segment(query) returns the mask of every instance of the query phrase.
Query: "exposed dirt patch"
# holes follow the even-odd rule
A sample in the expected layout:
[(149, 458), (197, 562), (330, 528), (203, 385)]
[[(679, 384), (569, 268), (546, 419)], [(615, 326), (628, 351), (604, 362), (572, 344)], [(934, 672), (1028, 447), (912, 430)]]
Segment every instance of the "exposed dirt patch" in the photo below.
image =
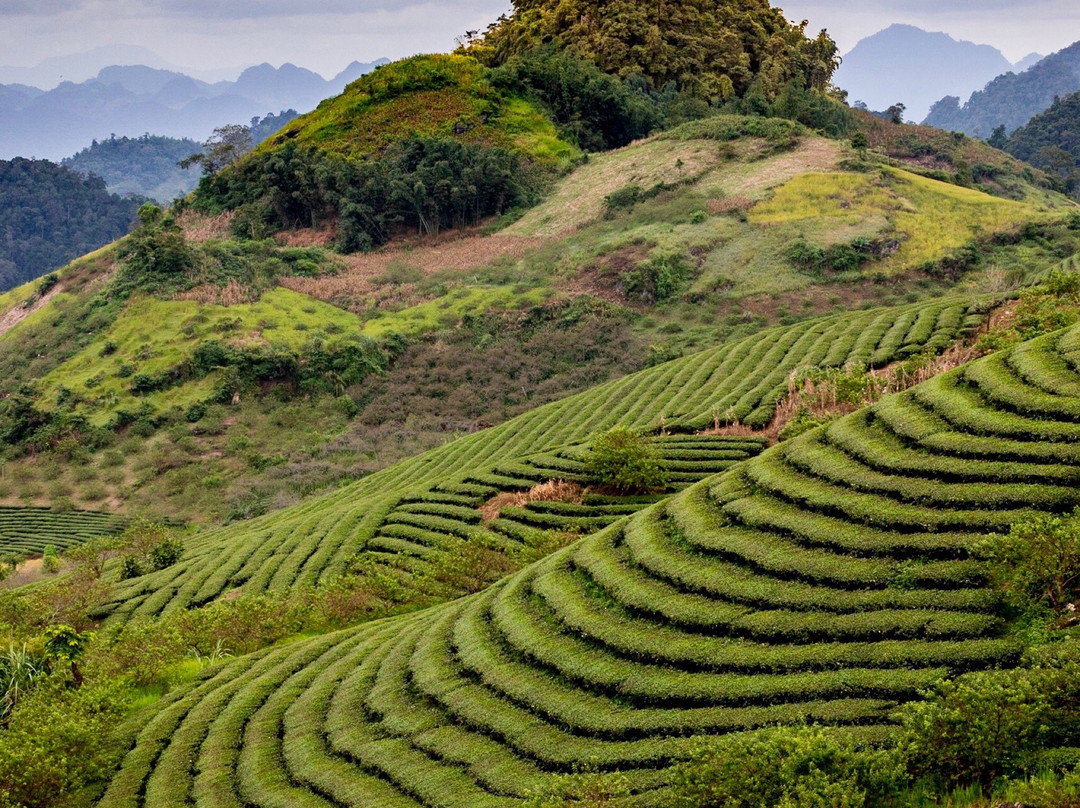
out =
[(274, 239), (279, 245), (289, 247), (318, 247), (325, 248), (331, 246), (337, 238), (338, 228), (338, 221), (331, 221), (315, 229), (310, 228), (284, 231), (275, 234)]
[(622, 305), (628, 305), (621, 279), (623, 275), (648, 259), (651, 245), (643, 243), (626, 246), (603, 256), (591, 264), (582, 268), (564, 290), (573, 296), (586, 295)]
[(59, 284), (46, 294), (26, 302), (11, 309), (0, 316), (0, 336), (4, 335), (31, 314), (45, 306), (58, 294), (62, 291), (63, 286)]
[(550, 480), (523, 492), (503, 492), (491, 498), (479, 508), (485, 524), (497, 519), (503, 507), (522, 507), (532, 502), (568, 502), (580, 504), (583, 500), (585, 491), (582, 486), (571, 482)]

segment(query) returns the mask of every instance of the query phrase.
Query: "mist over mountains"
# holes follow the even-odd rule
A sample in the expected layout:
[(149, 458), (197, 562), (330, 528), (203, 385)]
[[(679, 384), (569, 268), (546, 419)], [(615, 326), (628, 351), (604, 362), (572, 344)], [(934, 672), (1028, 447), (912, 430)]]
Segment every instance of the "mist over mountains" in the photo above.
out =
[(896, 24), (861, 41), (846, 55), (834, 78), (835, 84), (849, 91), (850, 102), (863, 101), (872, 109), (885, 109), (899, 101), (907, 106), (907, 117), (913, 120), (922, 120), (935, 102), (948, 94), (965, 98), (996, 77), (1017, 68), (1000, 51), (991, 46), (959, 41), (944, 33), (932, 33), (913, 26)]
[(146, 133), (203, 141), (216, 127), (230, 123), (247, 123), (250, 119), (287, 109), (310, 110), (324, 99), (340, 93), (347, 84), (388, 61), (384, 59), (366, 63), (355, 61), (331, 79), (287, 62), (276, 68), (266, 63), (245, 69), (235, 81), (206, 82), (177, 71), (144, 65), (107, 66), (85, 82), (64, 81), (49, 91), (24, 83), (0, 84), (0, 160), (20, 156), (59, 160), (77, 152), (94, 141), (116, 136), (136, 137)]

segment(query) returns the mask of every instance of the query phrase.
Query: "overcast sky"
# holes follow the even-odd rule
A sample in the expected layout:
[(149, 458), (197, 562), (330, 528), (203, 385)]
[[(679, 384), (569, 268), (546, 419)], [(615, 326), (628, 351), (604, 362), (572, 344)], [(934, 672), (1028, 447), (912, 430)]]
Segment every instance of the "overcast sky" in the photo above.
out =
[[(413, 0), (0, 0), (0, 65), (33, 66), (47, 59), (120, 43), (145, 47), (175, 66), (203, 71), (227, 71), (266, 61), (277, 65), (289, 61), (332, 77), (350, 62), (447, 50), (464, 30), (480, 28), (511, 6), (509, 0), (448, 0), (426, 3)], [(1080, 4), (1075, 0), (789, 0), (781, 5), (792, 20), (809, 19), (812, 29), (828, 28), (846, 52), (860, 39), (894, 22), (905, 22), (1000, 48), (1013, 62), (1033, 51), (1049, 53), (1080, 39)]]

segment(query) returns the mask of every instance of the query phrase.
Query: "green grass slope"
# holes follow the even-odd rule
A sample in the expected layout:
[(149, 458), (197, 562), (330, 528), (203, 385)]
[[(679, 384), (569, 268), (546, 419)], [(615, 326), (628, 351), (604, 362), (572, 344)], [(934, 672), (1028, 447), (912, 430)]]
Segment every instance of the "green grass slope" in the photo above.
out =
[(573, 146), (560, 139), (554, 126), (540, 109), (524, 99), (509, 96), (491, 87), (483, 66), (465, 55), (423, 55), (385, 65), (349, 85), (341, 95), (322, 102), (315, 111), (301, 116), (257, 149), (257, 153), (271, 153), (289, 141), (358, 159), (377, 155), (389, 145), (414, 137), (455, 137), (470, 142), (511, 147), (541, 161), (557, 163), (577, 159), (581, 153)]
[(380, 563), (402, 564), (408, 571), (440, 550), (438, 540), (421, 541), (431, 552), (402, 547), (396, 559), (387, 557), (388, 543), (377, 540), (400, 505), (439, 490), (468, 497), (484, 491), (455, 490), (455, 483), (490, 485), (494, 474), (500, 490), (514, 488), (515, 475), (536, 482), (556, 475), (556, 469), (517, 474), (530, 456), (585, 442), (594, 434), (619, 424), (641, 430), (701, 431), (715, 424), (737, 422), (761, 428), (771, 421), (776, 403), (786, 394), (792, 371), (806, 367), (881, 366), (918, 352), (940, 352), (981, 324), (989, 301), (954, 297), (890, 309), (878, 309), (820, 319), (762, 333), (644, 371), (534, 411), (492, 429), (457, 440), (337, 491), (262, 518), (203, 533), (187, 540), (183, 560), (166, 570), (116, 585), (104, 612), (116, 620), (151, 617), (173, 610), (202, 605), (238, 588), (249, 593), (315, 584), (342, 574), (373, 551)]
[(1006, 665), (1019, 652), (999, 614), (999, 598), (970, 552), (981, 537), (1033, 512), (1065, 512), (1076, 506), (1080, 464), (1080, 328), (1073, 327), (978, 361), (783, 444), (558, 552), (478, 594), (422, 612), (262, 652), (210, 669), (196, 685), (168, 696), (146, 720), (99, 805), (514, 806), (538, 791), (556, 791), (585, 760), (597, 771), (621, 771), (633, 794), (626, 804), (666, 806), (669, 768), (708, 737), (780, 723), (818, 721), (870, 740), (887, 733), (892, 709), (947, 673)]

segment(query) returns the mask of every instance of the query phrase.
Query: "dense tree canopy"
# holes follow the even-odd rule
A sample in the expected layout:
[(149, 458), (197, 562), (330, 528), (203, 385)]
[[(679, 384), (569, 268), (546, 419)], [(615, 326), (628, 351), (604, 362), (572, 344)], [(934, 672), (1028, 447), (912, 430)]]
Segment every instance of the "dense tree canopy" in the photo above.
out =
[(1056, 99), (1050, 109), (1032, 119), (1030, 123), (1013, 133), (1003, 145), (1004, 149), (1015, 156), (1061, 179), (1067, 187), (1068, 192), (1074, 195), (1080, 193), (1080, 93), (1075, 93), (1063, 99)]
[(689, 91), (715, 102), (747, 94), (753, 88), (771, 100), (793, 81), (805, 87), (825, 91), (838, 64), (836, 43), (824, 32), (812, 40), (806, 36), (806, 24), (794, 25), (765, 0), (690, 0), (679, 2), (642, 3), (623, 0), (515, 0), (513, 13), (495, 22), (483, 36), (473, 36), (465, 50), (490, 66), (503, 64), (513, 56), (550, 42), (596, 63), (603, 71), (622, 76), (641, 75), (659, 89), (672, 81), (679, 90)]
[(5, 290), (38, 277), (127, 233), (143, 200), (109, 194), (104, 180), (93, 176), (86, 178), (71, 170), (47, 161), (17, 158), (11, 161), (0, 161), (0, 290)]

